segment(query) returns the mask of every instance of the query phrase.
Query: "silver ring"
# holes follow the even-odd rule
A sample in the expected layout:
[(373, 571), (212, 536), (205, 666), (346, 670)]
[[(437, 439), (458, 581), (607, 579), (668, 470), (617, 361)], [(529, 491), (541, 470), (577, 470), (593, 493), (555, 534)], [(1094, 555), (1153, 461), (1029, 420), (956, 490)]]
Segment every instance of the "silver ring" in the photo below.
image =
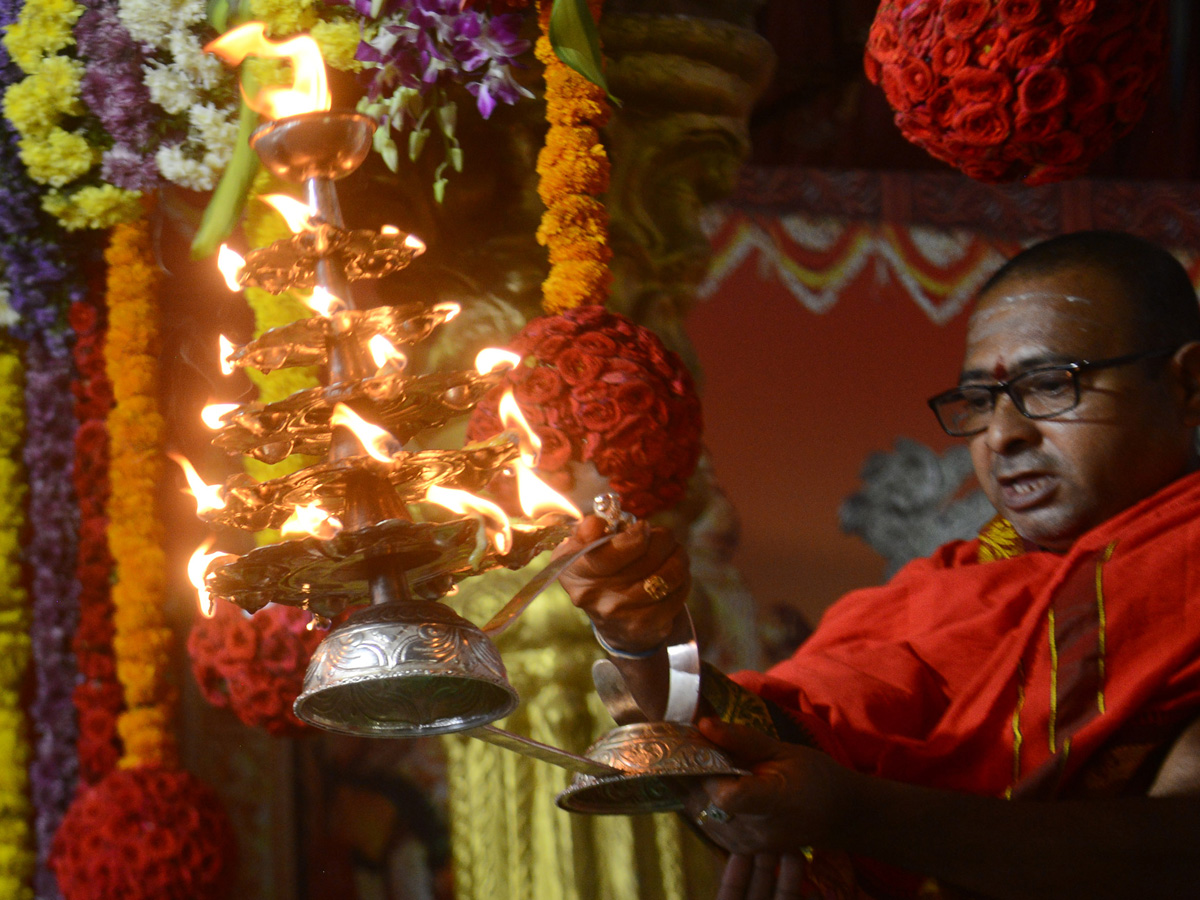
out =
[(713, 803), (710, 802), (706, 807), (701, 810), (697, 816), (697, 820), (700, 824), (704, 824), (710, 821), (719, 824), (729, 823), (733, 816)]

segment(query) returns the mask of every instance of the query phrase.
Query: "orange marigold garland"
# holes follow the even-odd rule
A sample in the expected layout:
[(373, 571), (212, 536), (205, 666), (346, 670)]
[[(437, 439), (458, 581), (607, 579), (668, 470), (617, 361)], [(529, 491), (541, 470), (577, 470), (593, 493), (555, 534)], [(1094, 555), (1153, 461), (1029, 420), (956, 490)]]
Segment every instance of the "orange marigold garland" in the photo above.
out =
[(116, 578), (112, 593), (115, 632), (113, 649), (126, 707), (117, 721), (123, 748), (120, 766), (77, 796), (55, 837), (51, 862), (65, 900), (169, 900), (180, 897), (220, 900), (229, 894), (236, 851), (232, 829), (213, 791), (177, 766), (177, 744), (170, 726), (178, 695), (168, 676), (173, 636), (165, 620), (166, 559), (162, 545), (163, 525), (157, 514), (157, 492), (163, 469), (164, 420), (158, 409), (157, 386), (159, 342), (157, 297), (160, 279), (152, 254), (146, 221), (115, 226), (106, 252), (108, 316), (105, 362), (115, 401), (107, 419), (111, 445), (108, 539)]
[(163, 527), (157, 513), (157, 490), (163, 474), (165, 422), (158, 408), (157, 385), (159, 347), (157, 296), (160, 277), (152, 259), (146, 222), (116, 226), (107, 251), (109, 323), (105, 350), (107, 373), (113, 388), (114, 406), (107, 419), (111, 443), (109, 522), (108, 536), (116, 577), (113, 589), (116, 670), (124, 692), (126, 708), (117, 721), (124, 748), (121, 766), (126, 768), (153, 763), (175, 765), (178, 746), (169, 727), (176, 701), (176, 691), (168, 677), (173, 636), (165, 620), (166, 559), (162, 545)]
[[(560, 61), (549, 40), (550, 0), (539, 0), (538, 8), (541, 33), (534, 52), (545, 67), (546, 118), (549, 126), (544, 147), (538, 157), (539, 195), (546, 207), (537, 235), (538, 242), (548, 247), (551, 271), (543, 286), (543, 308), (552, 314), (584, 304), (604, 304), (613, 280), (608, 264), (613, 254), (608, 239), (608, 212), (600, 197), (609, 187), (610, 164), (599, 132), (612, 113), (604, 89)], [(601, 2), (594, 0), (589, 4), (594, 18), (599, 18)]]

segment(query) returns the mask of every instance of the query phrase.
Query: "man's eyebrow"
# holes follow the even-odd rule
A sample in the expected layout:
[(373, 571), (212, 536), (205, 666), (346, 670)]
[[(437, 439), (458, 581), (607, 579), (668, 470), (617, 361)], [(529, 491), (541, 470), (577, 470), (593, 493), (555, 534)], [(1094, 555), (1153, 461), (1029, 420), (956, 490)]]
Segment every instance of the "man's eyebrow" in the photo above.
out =
[[(1043, 366), (1060, 365), (1074, 361), (1072, 357), (1056, 353), (1041, 353), (1031, 356), (1021, 358), (1008, 368), (1009, 374), (1009, 379), (1026, 371)], [(959, 385), (981, 382), (990, 382), (995, 383), (995, 379), (990, 370), (976, 368), (962, 371), (959, 378)]]

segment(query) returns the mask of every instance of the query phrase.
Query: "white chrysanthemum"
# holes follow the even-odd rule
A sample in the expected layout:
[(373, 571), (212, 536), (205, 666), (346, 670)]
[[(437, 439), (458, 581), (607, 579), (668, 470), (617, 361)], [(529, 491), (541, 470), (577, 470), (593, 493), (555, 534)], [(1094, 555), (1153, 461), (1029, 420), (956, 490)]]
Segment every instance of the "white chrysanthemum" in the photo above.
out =
[(0, 281), (0, 327), (8, 328), (16, 324), (19, 320), (19, 316), (12, 308), (10, 304), (10, 290), (7, 281)]
[(228, 111), (220, 109), (212, 103), (205, 103), (193, 107), (188, 111), (189, 123), (189, 140), (196, 142), (208, 148), (232, 148), (237, 137), (238, 125), (235, 119), (231, 120)]
[(214, 185), (228, 164), (232, 153), (232, 145), (225, 147), (210, 147), (204, 154), (202, 161), (203, 165), (209, 168), (213, 174)]
[(171, 182), (192, 190), (209, 191), (215, 186), (216, 178), (212, 168), (193, 158), (189, 155), (183, 145), (178, 144), (159, 148), (154, 157), (162, 175)]
[(163, 50), (170, 35), (176, 30), (185, 30), (205, 20), (205, 9), (203, 0), (121, 0), (118, 11), (120, 20), (135, 40)]
[(144, 83), (149, 91), (152, 101), (171, 114), (185, 114), (198, 100), (197, 94), (187, 76), (175, 68), (155, 61), (150, 61), (142, 68), (145, 74)]
[(167, 47), (173, 59), (173, 66), (200, 91), (211, 91), (219, 87), (224, 79), (229, 77), (231, 71), (216, 56), (204, 52), (201, 42), (195, 34), (184, 30), (176, 30), (169, 35)]

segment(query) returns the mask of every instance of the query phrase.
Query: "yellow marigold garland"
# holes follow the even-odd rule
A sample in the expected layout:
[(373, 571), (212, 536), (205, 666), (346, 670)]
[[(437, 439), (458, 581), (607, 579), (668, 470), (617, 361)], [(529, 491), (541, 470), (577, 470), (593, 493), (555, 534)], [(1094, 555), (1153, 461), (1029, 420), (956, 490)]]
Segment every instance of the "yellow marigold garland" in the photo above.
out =
[(115, 636), (113, 643), (118, 678), (123, 686), (126, 708), (117, 721), (124, 749), (120, 765), (125, 768), (157, 764), (172, 766), (177, 763), (177, 745), (170, 726), (178, 695), (168, 676), (173, 638), (165, 619), (166, 561), (162, 544), (164, 528), (157, 510), (157, 490), (163, 474), (165, 424), (157, 400), (159, 340), (157, 299), (160, 276), (152, 258), (148, 224), (143, 220), (114, 227), (106, 253), (109, 326), (105, 346), (106, 370), (113, 387), (114, 405), (107, 420), (111, 443), (111, 492), (108, 533), (115, 574), (113, 592)]
[[(538, 157), (539, 195), (547, 208), (537, 233), (538, 242), (548, 247), (551, 271), (543, 286), (543, 308), (553, 314), (585, 303), (604, 304), (613, 279), (608, 266), (612, 253), (608, 240), (608, 212), (599, 196), (609, 189), (610, 164), (599, 134), (612, 112), (603, 90), (559, 60), (548, 39), (551, 0), (538, 0), (540, 34), (534, 52), (545, 67), (546, 118), (549, 126), (544, 147)], [(598, 19), (601, 3), (595, 0), (590, 3), (593, 16)]]
[(24, 430), (22, 368), (19, 354), (8, 343), (0, 344), (0, 416), (6, 427), (0, 430), (0, 896), (17, 900), (33, 900), (32, 880), (36, 862), (30, 825), (28, 722), (21, 702), (21, 687), (31, 658), (28, 596), (23, 586), (20, 565), (20, 535), (24, 522), (23, 503), (26, 492), (19, 452)]

